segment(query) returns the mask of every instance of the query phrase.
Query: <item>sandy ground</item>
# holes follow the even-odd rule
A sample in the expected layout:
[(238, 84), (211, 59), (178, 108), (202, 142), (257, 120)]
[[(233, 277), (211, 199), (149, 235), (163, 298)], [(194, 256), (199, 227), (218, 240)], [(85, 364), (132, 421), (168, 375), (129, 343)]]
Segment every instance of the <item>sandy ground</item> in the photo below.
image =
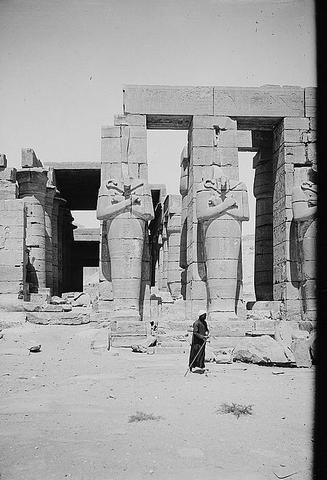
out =
[[(80, 326), (40, 326), (28, 324), (4, 330), (4, 338), (0, 340), (1, 418), (0, 444), (1, 460), (0, 466), (1, 480), (57, 480), (61, 479), (114, 480), (126, 479), (191, 480), (271, 480), (291, 472), (290, 480), (305, 480), (311, 478), (310, 467), (312, 456), (312, 421), (314, 390), (314, 369), (279, 368), (237, 363), (226, 365), (206, 364), (210, 371), (206, 374), (191, 373), (184, 377), (187, 367), (187, 356), (183, 354), (137, 354), (128, 349), (105, 350), (106, 331), (90, 325)], [(221, 403), (253, 404), (253, 414), (237, 418), (233, 414), (217, 414)], [(160, 417), (154, 420), (129, 422), (129, 418), (138, 411)], [(41, 353), (29, 354), (29, 346), (42, 344)]]

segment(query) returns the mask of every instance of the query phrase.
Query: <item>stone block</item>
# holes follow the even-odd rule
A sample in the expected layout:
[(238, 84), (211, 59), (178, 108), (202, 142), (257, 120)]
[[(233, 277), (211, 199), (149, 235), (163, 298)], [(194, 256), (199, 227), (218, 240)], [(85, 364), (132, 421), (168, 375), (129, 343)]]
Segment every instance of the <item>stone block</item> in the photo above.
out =
[(147, 138), (147, 131), (145, 126), (130, 126), (129, 129), (129, 134), (130, 138), (134, 138), (145, 139)]
[(147, 164), (147, 145), (146, 138), (130, 138), (129, 142), (128, 155), (128, 162), (131, 163), (143, 164)]
[(124, 115), (118, 114), (120, 115), (115, 115), (114, 120), (114, 125), (120, 125), (139, 126), (146, 127), (146, 115), (137, 115), (130, 114)]
[(120, 138), (121, 136), (121, 130), (119, 126), (102, 126), (101, 129), (101, 138)]
[(285, 117), (284, 120), (283, 125), (284, 129), (293, 130), (308, 130), (310, 122), (309, 123), (309, 118), (303, 117)]
[(317, 89), (314, 87), (308, 87), (306, 88), (305, 89), (305, 116), (308, 117), (315, 117), (316, 115), (316, 93)]
[(208, 147), (194, 147), (192, 148), (191, 157), (191, 161), (192, 165), (197, 166), (211, 166), (214, 162), (214, 148)]
[(6, 168), (2, 170), (0, 167), (0, 182), (1, 188), (2, 188), (6, 185), (1, 183), (8, 182), (15, 183), (16, 181), (16, 172), (17, 172), (16, 168)]
[(61, 312), (27, 312), (26, 317), (27, 321), (31, 323), (49, 325), (78, 325), (85, 324), (90, 322), (90, 313)]
[(312, 365), (312, 361), (309, 348), (308, 342), (306, 338), (297, 338), (292, 340), (291, 347), (290, 347), (294, 355), (297, 368), (298, 367), (303, 367), (310, 368)]
[(29, 148), (24, 148), (22, 149), (21, 158), (21, 164), (22, 168), (26, 168), (41, 167), (43, 166), (41, 162), (37, 157), (33, 149)]
[(214, 115), (239, 116), (260, 116), (267, 117), (271, 116), (280, 117), (304, 117), (304, 89), (297, 87), (261, 86), (263, 87), (248, 87), (244, 88), (234, 87), (214, 87)]
[(191, 145), (194, 147), (198, 146), (199, 147), (213, 147), (214, 145), (215, 133), (213, 128), (209, 129), (194, 129), (192, 130), (191, 141)]
[[(214, 151), (214, 159), (213, 163), (222, 167), (228, 167), (229, 166), (234, 167), (236, 170), (238, 167), (238, 152), (237, 148), (228, 147), (224, 148), (221, 148), (217, 147)], [(224, 168), (224, 172), (226, 173), (226, 169)]]
[(126, 85), (123, 90), (123, 103), (124, 113), (135, 114), (190, 115), (213, 115), (213, 87), (190, 87), (168, 86), (144, 86)]
[(252, 152), (252, 134), (251, 130), (237, 130), (236, 135), (237, 133), (237, 146), (240, 151), (247, 151), (251, 150)]
[(7, 167), (7, 159), (5, 154), (0, 154), (0, 170), (8, 168)]
[(229, 318), (227, 312), (225, 315), (224, 313), (220, 315), (222, 319), (214, 321), (210, 319), (215, 315), (210, 314), (208, 324), (211, 337), (241, 337), (245, 336), (246, 332), (253, 330), (253, 322), (250, 320), (240, 320)]
[(285, 351), (282, 345), (268, 335), (264, 335), (257, 337), (246, 337), (239, 342), (235, 347), (233, 353), (234, 361), (239, 361), (249, 363), (264, 364), (268, 365), (273, 364), (288, 364), (292, 362), (285, 353)]
[(106, 137), (101, 140), (101, 163), (121, 163), (121, 143), (120, 138), (116, 137)]

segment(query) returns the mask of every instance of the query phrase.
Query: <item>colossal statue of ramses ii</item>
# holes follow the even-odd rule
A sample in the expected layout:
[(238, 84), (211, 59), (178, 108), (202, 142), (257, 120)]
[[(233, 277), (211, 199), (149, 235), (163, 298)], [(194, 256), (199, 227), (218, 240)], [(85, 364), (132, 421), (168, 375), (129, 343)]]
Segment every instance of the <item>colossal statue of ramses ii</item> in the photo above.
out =
[(209, 320), (216, 320), (232, 318), (236, 318), (236, 308), (241, 280), (240, 256), (241, 252), (241, 222), (249, 220), (248, 198), (245, 184), (226, 177), (220, 167), (212, 165), (211, 177), (203, 181), (196, 195), (196, 208), (197, 218), (202, 228), (204, 247), (204, 258), (206, 269), (206, 279)]
[(145, 230), (147, 223), (154, 218), (153, 206), (150, 192), (148, 186), (144, 180), (130, 178), (123, 180), (111, 178), (105, 184), (100, 187), (97, 208), (97, 218), (106, 222), (108, 248), (110, 260), (111, 277), (114, 300), (114, 315), (125, 319), (140, 320), (140, 294), (142, 275), (142, 261), (145, 237)]
[(304, 319), (314, 320), (316, 313), (316, 304), (315, 300), (316, 296), (316, 246), (317, 224), (317, 185), (314, 178), (317, 172), (314, 164), (311, 173), (314, 181), (304, 181), (301, 185), (293, 187), (292, 199), (293, 218), (297, 225), (298, 261), (301, 290), (301, 295), (303, 315)]

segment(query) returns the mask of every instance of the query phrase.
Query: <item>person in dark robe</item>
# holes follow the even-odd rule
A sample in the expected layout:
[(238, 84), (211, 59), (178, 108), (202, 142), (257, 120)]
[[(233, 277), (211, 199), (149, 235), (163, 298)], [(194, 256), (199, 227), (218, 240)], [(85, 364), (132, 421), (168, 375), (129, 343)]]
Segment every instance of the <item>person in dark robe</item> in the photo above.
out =
[(194, 322), (193, 327), (193, 333), (190, 353), (189, 360), (189, 368), (191, 372), (196, 367), (203, 370), (205, 369), (205, 345), (206, 341), (209, 336), (209, 331), (207, 323), (205, 319), (207, 315), (205, 310), (200, 310), (198, 314), (198, 319)]

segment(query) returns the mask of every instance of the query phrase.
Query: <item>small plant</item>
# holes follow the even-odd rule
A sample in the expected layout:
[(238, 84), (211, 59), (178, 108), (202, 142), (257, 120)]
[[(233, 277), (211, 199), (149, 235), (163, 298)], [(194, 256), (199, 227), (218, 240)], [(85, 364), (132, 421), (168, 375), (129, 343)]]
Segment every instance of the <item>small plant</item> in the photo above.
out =
[(129, 423), (136, 422), (154, 420), (159, 420), (163, 417), (159, 416), (156, 416), (152, 414), (147, 414), (143, 412), (137, 411), (136, 414), (130, 416), (128, 421)]
[(229, 404), (224, 403), (221, 406), (217, 411), (218, 414), (226, 414), (230, 413), (234, 415), (238, 418), (242, 415), (252, 415), (252, 406), (254, 405), (245, 405), (233, 403)]

